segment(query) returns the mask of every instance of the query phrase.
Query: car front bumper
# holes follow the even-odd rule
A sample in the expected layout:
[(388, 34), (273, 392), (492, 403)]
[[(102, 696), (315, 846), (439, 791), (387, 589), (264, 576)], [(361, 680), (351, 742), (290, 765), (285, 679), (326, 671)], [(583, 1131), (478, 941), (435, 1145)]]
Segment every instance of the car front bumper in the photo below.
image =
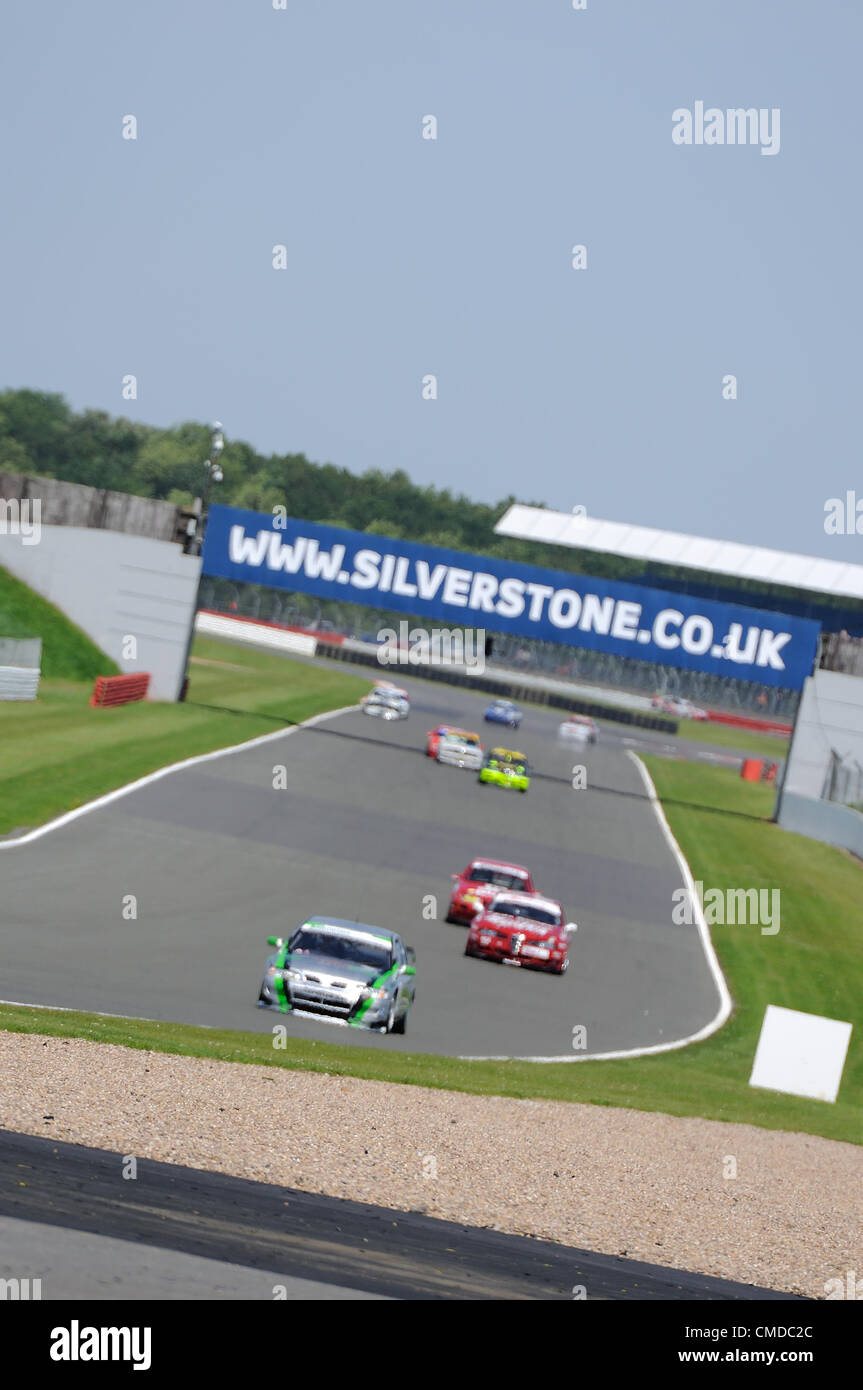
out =
[(500, 773), (490, 772), (486, 769), (481, 769), (478, 779), (482, 782), (514, 790), (526, 791), (530, 784), (530, 779), (526, 777), (510, 776)]
[(499, 963), (558, 973), (566, 959), (566, 954), (552, 953), (550, 949), (523, 945), (517, 954), (513, 954), (511, 943), (495, 940), (485, 943), (472, 936), (468, 940), (469, 949), (476, 957), (490, 960)]
[(381, 999), (369, 999), (364, 990), (348, 998), (341, 998), (333, 990), (317, 989), (302, 982), (294, 986), (282, 979), (266, 976), (262, 982), (257, 1007), (270, 1009), (282, 1013), (308, 1017), (342, 1026), (362, 1027), (372, 1029), (384, 1027), (388, 1017), (393, 996), (387, 992)]

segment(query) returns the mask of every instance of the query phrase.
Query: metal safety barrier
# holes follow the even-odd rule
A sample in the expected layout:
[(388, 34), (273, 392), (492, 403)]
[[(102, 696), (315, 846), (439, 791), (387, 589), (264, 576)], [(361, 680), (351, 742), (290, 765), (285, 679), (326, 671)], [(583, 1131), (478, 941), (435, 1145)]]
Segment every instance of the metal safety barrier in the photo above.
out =
[(267, 624), (258, 620), (237, 618), (202, 610), (197, 613), (195, 621), (195, 630), (205, 635), (229, 638), (234, 641), (269, 647), (308, 656), (314, 655), (320, 639), (315, 635), (296, 629)]
[(0, 700), (36, 700), (40, 675), (40, 668), (25, 668), (0, 665)]
[(679, 722), (675, 719), (647, 714), (590, 700), (570, 697), (555, 690), (542, 689), (536, 684), (519, 683), (518, 678), (502, 679), (493, 676), (477, 675), (445, 665), (437, 666), (410, 663), (408, 667), (400, 665), (381, 665), (371, 644), (345, 644), (338, 646), (318, 644), (316, 655), (376, 668), (382, 676), (398, 679), (399, 673), (470, 689), (492, 696), (505, 696), (511, 699), (542, 704), (554, 709), (582, 714), (640, 728), (653, 730), (672, 736), (678, 732)]

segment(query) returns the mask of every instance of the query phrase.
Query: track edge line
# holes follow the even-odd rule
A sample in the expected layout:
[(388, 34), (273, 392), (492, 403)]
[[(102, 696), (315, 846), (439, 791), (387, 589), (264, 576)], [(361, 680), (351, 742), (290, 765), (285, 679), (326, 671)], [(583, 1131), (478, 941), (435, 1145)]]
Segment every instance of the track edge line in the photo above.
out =
[(628, 748), (625, 753), (635, 764), (642, 778), (661, 830), (677, 862), (694, 908), (695, 922), (709, 968), (719, 995), (719, 1009), (712, 1020), (694, 1033), (682, 1039), (642, 1048), (588, 1055), (572, 1055), (537, 1057), (507, 1056), (461, 1056), (458, 1060), (503, 1062), (512, 1061), (542, 1064), (557, 1063), (571, 1063), (626, 1059), (654, 1055), (682, 1048), (706, 1039), (724, 1025), (733, 1010), (733, 1001), (714, 948), (690, 867), (669, 825), (650, 773), (639, 756)]
[(351, 705), (314, 715), (296, 724), (233, 745), (203, 753), (157, 769), (131, 782), (114, 789), (37, 827), (14, 839), (0, 840), (0, 851), (14, 848), (31, 843), (93, 811), (100, 809), (125, 796), (157, 781), (164, 777), (187, 768), (279, 739), (322, 721), (359, 709), (359, 705)]

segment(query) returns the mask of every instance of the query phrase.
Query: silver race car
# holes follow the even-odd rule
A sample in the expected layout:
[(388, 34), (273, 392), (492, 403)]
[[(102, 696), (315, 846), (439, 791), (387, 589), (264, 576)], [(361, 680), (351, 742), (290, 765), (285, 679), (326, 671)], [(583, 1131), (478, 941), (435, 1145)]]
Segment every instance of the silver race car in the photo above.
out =
[(483, 765), (483, 749), (477, 734), (454, 728), (447, 728), (438, 741), (436, 759), (437, 763), (477, 770)]
[(295, 1012), (345, 1026), (361, 1027), (389, 1033), (405, 1034), (407, 1015), (415, 996), (415, 952), (395, 933), (378, 927), (331, 917), (314, 917), (301, 924), (286, 941), (272, 936), (268, 941), (277, 950), (268, 958), (257, 1004), (284, 1013)]
[(361, 699), (360, 703), (363, 713), (370, 716), (379, 717), (388, 721), (407, 718), (410, 711), (410, 700), (404, 691), (384, 687), (376, 689)]

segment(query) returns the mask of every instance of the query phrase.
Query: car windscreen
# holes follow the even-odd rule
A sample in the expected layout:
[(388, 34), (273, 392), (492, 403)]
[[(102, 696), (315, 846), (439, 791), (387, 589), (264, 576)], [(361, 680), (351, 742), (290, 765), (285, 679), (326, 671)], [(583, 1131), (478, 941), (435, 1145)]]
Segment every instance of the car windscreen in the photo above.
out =
[(381, 941), (380, 947), (371, 942), (346, 935), (317, 931), (312, 928), (302, 927), (289, 940), (289, 954), (317, 954), (352, 964), (367, 965), (382, 973), (389, 969), (392, 963), (392, 950)]
[(515, 890), (522, 890), (526, 885), (526, 879), (521, 875), (516, 875), (507, 871), (478, 866), (474, 866), (468, 873), (468, 877), (472, 882), (489, 884), (502, 889)]
[(505, 902), (498, 904), (493, 904), (492, 909), (494, 913), (535, 921), (544, 925), (559, 925), (560, 917), (552, 910), (530, 904)]
[(452, 732), (448, 732), (444, 737), (446, 742), (465, 744), (473, 746), (478, 745), (478, 739), (475, 735)]

